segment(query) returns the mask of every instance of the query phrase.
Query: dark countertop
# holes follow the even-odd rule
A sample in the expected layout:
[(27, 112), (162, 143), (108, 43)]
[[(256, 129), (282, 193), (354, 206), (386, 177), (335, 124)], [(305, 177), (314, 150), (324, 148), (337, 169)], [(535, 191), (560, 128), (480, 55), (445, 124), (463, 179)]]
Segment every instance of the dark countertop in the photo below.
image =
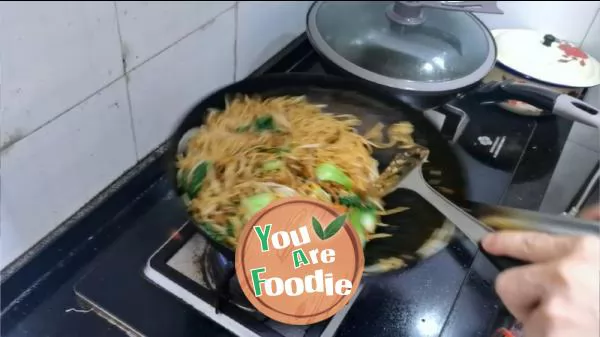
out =
[[(117, 327), (109, 324), (102, 318), (92, 312), (82, 313), (72, 311), (68, 312), (70, 308), (81, 309), (77, 302), (73, 292), (73, 287), (78, 278), (86, 272), (82, 271), (72, 275), (66, 282), (51, 294), (23, 320), (16, 325), (10, 332), (3, 334), (3, 336), (21, 336), (19, 337), (32, 336), (38, 337), (45, 336), (77, 336), (121, 337), (125, 334)], [(23, 310), (29, 309), (25, 304)]]
[(78, 280), (93, 269), (97, 261), (101, 260), (106, 251), (126, 233), (135, 227), (135, 221), (143, 214), (154, 207), (166, 194), (165, 186), (160, 184), (162, 171), (160, 159), (165, 150), (163, 146), (136, 165), (62, 225), (69, 228), (58, 228), (59, 234), (52, 235), (42, 247), (37, 247), (37, 254), (14, 272), (3, 270), (1, 290), (2, 305), (1, 328), (1, 336), (124, 336), (123, 331), (91, 312), (87, 313), (74, 311), (68, 309), (83, 309), (76, 299), (73, 288)]

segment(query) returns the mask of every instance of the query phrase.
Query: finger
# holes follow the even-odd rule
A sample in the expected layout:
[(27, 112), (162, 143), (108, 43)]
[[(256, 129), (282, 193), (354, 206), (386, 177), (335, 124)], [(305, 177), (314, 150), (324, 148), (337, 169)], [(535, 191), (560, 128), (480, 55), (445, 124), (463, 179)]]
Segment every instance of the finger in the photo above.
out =
[(506, 307), (517, 320), (524, 322), (538, 305), (544, 295), (545, 291), (543, 283), (547, 276), (547, 266), (542, 264), (536, 264), (508, 269), (499, 274), (495, 283), (495, 288), (498, 295)]
[(543, 262), (552, 260), (565, 255), (572, 249), (576, 242), (576, 238), (566, 235), (552, 235), (544, 233), (523, 231), (506, 230), (488, 234), (482, 241), (482, 245), (485, 250), (493, 255), (508, 256), (519, 259), (532, 262)]
[(526, 322), (524, 322), (523, 331), (527, 337), (545, 337), (549, 336), (548, 332), (548, 320), (543, 313), (543, 311), (539, 309), (533, 310)]
[(581, 218), (591, 220), (600, 220), (600, 205), (595, 205), (587, 208), (582, 211), (580, 215)]

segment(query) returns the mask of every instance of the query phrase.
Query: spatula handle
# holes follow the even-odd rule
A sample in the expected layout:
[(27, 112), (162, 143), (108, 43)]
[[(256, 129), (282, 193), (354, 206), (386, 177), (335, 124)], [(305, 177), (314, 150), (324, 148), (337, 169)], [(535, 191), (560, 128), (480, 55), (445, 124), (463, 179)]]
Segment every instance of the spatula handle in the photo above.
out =
[(501, 256), (497, 256), (487, 253), (483, 248), (480, 241), (478, 246), (481, 252), (490, 262), (493, 265), (500, 271), (511, 268), (521, 266), (528, 264), (528, 262), (513, 258), (509, 257)]

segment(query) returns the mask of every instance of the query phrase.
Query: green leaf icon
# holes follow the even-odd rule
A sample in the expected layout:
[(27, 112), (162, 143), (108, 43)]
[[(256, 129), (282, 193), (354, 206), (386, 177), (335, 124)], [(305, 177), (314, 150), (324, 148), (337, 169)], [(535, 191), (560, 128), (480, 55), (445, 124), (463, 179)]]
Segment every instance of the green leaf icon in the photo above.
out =
[(312, 223), (314, 231), (321, 240), (325, 240), (332, 237), (342, 228), (346, 218), (346, 214), (342, 214), (344, 215), (339, 216), (335, 219), (327, 226), (324, 231), (320, 223), (316, 218), (312, 217)]
[(326, 227), (324, 235), (324, 239), (327, 239), (334, 236), (342, 227), (344, 223), (346, 218), (346, 214), (342, 214), (344, 215), (339, 216), (335, 219)]
[(325, 235), (321, 225), (319, 221), (314, 217), (312, 217), (312, 222), (313, 228), (318, 237), (322, 240), (326, 239), (325, 238)]

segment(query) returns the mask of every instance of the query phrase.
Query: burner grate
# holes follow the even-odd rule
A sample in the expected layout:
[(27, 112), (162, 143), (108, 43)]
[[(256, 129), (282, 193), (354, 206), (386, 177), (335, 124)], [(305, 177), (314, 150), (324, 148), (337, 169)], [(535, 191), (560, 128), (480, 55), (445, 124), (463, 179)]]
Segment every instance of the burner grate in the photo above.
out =
[(274, 321), (256, 311), (247, 300), (239, 287), (232, 264), (221, 256), (196, 230), (193, 225), (187, 223), (161, 247), (155, 253), (150, 259), (144, 273), (154, 284), (174, 295), (232, 332), (240, 336), (254, 335), (292, 337), (331, 336), (336, 330), (346, 313), (345, 310), (337, 314), (335, 319), (331, 319), (317, 324), (302, 326), (298, 325), (288, 325)]

